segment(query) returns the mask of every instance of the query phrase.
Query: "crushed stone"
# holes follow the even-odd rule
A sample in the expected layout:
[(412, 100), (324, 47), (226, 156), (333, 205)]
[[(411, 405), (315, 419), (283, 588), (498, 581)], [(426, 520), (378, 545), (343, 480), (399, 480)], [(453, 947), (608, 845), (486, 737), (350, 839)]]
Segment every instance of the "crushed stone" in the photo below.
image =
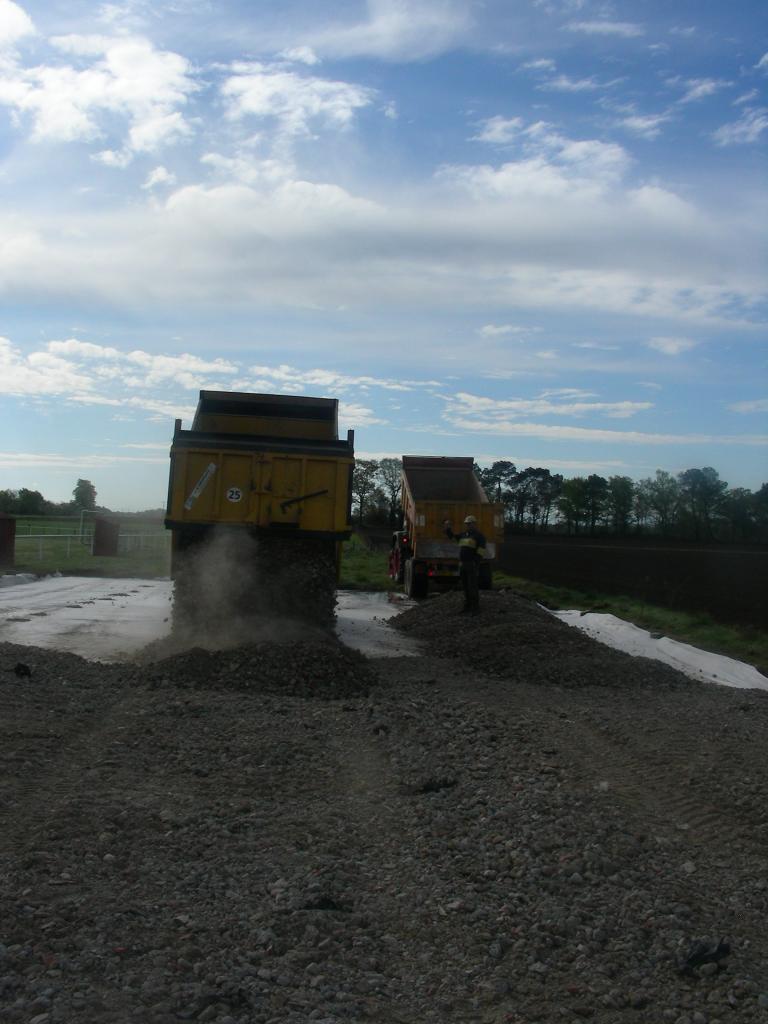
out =
[(144, 661), (109, 666), (46, 650), (0, 644), (0, 1019), (41, 1024), (208, 1021), (220, 1024), (339, 1022), (542, 1024), (587, 1020), (605, 1024), (765, 1022), (768, 1003), (768, 694), (700, 685), (659, 664), (606, 649), (510, 594), (483, 593), (479, 616), (462, 616), (455, 593), (430, 600), (392, 621), (424, 644), (422, 656), (367, 660), (314, 633), (222, 650), (150, 651)]

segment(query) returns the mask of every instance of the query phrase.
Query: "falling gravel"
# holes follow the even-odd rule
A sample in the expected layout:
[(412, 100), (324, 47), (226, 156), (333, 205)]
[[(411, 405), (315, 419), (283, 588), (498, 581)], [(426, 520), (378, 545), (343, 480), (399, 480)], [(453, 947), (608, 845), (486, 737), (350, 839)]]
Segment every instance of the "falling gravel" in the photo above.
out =
[(604, 648), (512, 594), (483, 593), (480, 615), (464, 616), (454, 593), (433, 599), (391, 621), (422, 642), (422, 657), (364, 659), (330, 637), (308, 631), (221, 650), (150, 650), (140, 662), (107, 666), (39, 649), (0, 644), (0, 1020), (38, 1024), (209, 1021), (227, 1024), (378, 1021), (537, 1024), (574, 1020), (692, 1024), (768, 1021), (768, 765), (768, 694), (700, 685), (661, 665)]

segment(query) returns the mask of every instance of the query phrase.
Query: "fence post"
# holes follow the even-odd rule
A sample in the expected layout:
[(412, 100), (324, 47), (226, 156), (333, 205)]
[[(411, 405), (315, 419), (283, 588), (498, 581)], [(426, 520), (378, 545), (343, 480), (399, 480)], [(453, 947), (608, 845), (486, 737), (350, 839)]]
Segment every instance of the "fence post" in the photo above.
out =
[(15, 548), (16, 520), (14, 516), (4, 514), (0, 516), (0, 566), (11, 568), (15, 565)]

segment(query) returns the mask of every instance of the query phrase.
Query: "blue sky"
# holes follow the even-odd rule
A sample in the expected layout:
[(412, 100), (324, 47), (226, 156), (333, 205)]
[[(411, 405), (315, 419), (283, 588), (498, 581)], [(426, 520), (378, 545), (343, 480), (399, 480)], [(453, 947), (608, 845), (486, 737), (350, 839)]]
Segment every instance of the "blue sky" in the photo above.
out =
[(0, 487), (31, 487), (56, 500), (68, 499), (78, 476), (94, 481), (101, 503), (126, 511), (163, 505), (174, 417), (190, 420), (200, 388), (338, 396), (343, 429), (354, 427), (358, 456), (459, 455), (548, 467), (569, 477), (591, 473), (643, 477), (711, 464), (730, 485), (757, 488), (768, 479), (768, 353), (766, 347), (766, 143), (768, 136), (768, 9), (758, 0), (608, 3), (587, 0), (262, 0), (84, 3), (77, 0), (0, 1)]

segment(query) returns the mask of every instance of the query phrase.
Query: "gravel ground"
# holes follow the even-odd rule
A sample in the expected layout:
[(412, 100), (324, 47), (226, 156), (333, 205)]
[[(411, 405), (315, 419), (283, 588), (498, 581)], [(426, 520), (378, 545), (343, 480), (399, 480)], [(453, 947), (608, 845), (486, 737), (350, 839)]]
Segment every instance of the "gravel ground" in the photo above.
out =
[(536, 1024), (574, 1020), (692, 1024), (768, 1021), (768, 763), (768, 693), (702, 686), (657, 663), (611, 651), (508, 593), (483, 593), (479, 616), (460, 615), (460, 596), (448, 593), (391, 621), (425, 643), (422, 657), (366, 660), (329, 637), (315, 633), (223, 651), (150, 652), (156, 660), (108, 667), (42, 649), (0, 644), (0, 1020), (33, 1024), (211, 1021), (226, 1024), (377, 1021)]

